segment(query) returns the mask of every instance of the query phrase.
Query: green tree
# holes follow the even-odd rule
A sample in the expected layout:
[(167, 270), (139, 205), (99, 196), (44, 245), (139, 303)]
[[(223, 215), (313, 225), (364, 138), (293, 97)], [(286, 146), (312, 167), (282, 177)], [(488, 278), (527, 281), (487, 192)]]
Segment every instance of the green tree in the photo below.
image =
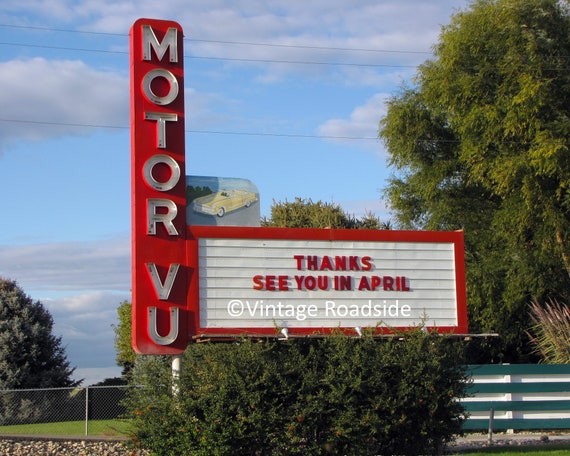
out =
[(131, 303), (127, 301), (123, 301), (117, 309), (118, 320), (118, 324), (113, 327), (115, 335), (114, 342), (116, 353), (116, 362), (122, 369), (122, 373), (123, 377), (129, 377), (135, 362), (137, 356), (132, 347), (132, 307)]
[(465, 229), (470, 328), (472, 332), (498, 332), (501, 336), (497, 343), (490, 342), (483, 361), (500, 360), (511, 362), (524, 359), (531, 350), (525, 330), (531, 325), (527, 305), (533, 298), (543, 302), (551, 298), (567, 299), (570, 294), (570, 157), (567, 138), (570, 131), (570, 73), (566, 70), (570, 51), (570, 19), (567, 4), (555, 0), (474, 0), (468, 9), (457, 13), (443, 30), (433, 58), (420, 66), (412, 87), (405, 87), (389, 101), (387, 114), (380, 124), (380, 136), (385, 141), (394, 173), (386, 190), (398, 227), (426, 229)]
[(390, 229), (390, 223), (381, 223), (380, 219), (371, 213), (367, 213), (363, 218), (359, 219), (346, 213), (340, 205), (332, 203), (325, 203), (321, 201), (315, 202), (297, 197), (293, 202), (274, 202), (271, 208), (271, 215), (270, 219), (263, 218), (262, 222), (262, 226), (284, 227), (291, 228), (328, 228), (337, 229), (341, 228), (348, 229)]
[(24, 293), (15, 281), (6, 279), (0, 277), (0, 389), (47, 388), (77, 386), (80, 382), (71, 378), (74, 371), (67, 359), (61, 338), (53, 335), (53, 320), (50, 314), (39, 301), (34, 301)]

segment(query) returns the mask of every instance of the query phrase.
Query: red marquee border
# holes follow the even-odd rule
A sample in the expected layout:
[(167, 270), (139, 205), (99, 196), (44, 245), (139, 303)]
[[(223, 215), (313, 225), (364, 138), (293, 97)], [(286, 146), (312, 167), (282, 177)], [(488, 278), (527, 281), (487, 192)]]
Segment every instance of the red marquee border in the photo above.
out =
[[(251, 336), (281, 337), (282, 335), (274, 328), (200, 328), (199, 307), (198, 245), (198, 239), (205, 238), (279, 239), (290, 240), (364, 241), (375, 242), (453, 243), (454, 247), (455, 279), (457, 309), (457, 326), (438, 326), (432, 328), (440, 333), (468, 334), (464, 250), (464, 231), (419, 231), (373, 230), (322, 229), (280, 228), (224, 227), (189, 226), (187, 232), (187, 263), (192, 273), (190, 277), (189, 299), (191, 312), (193, 319), (190, 326), (192, 337), (202, 338), (246, 335)], [(354, 328), (345, 328), (331, 327), (323, 328), (310, 326), (301, 328), (288, 328), (289, 337), (328, 334), (339, 329), (349, 334), (354, 334)], [(378, 327), (375, 332), (380, 335), (390, 333), (390, 328)]]

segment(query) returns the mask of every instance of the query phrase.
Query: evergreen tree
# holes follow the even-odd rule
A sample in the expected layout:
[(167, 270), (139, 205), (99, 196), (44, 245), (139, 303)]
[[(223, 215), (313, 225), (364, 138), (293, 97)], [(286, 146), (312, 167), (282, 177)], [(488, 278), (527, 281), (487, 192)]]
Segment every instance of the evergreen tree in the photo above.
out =
[(34, 302), (14, 281), (6, 279), (0, 277), (0, 389), (48, 388), (77, 386), (80, 382), (74, 381), (71, 377), (74, 371), (67, 359), (61, 338), (52, 334), (53, 320), (50, 314), (39, 301)]

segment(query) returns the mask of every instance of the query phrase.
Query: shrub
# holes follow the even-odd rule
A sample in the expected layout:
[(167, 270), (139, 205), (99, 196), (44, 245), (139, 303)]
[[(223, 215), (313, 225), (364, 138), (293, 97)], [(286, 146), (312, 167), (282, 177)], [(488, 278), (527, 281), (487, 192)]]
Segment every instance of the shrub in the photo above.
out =
[(465, 396), (466, 381), (461, 345), (447, 337), (426, 333), (417, 329), (390, 339), (376, 340), (369, 334), (358, 340), (340, 334), (320, 339), (292, 339), (285, 341), (256, 341), (248, 339), (226, 344), (193, 344), (185, 353), (177, 398), (171, 396), (169, 361), (161, 358), (146, 358), (134, 368), (134, 379), (145, 388), (134, 389), (130, 399), (136, 425), (133, 437), (138, 444), (158, 455), (290, 455), (303, 454), (316, 455), (437, 454), (445, 443), (461, 432), (463, 410), (456, 399)]
[(530, 306), (530, 312), (533, 325), (529, 334), (531, 341), (535, 348), (535, 352), (541, 356), (544, 362), (555, 364), (566, 364), (570, 363), (570, 307), (556, 300), (552, 300), (543, 305), (535, 300)]

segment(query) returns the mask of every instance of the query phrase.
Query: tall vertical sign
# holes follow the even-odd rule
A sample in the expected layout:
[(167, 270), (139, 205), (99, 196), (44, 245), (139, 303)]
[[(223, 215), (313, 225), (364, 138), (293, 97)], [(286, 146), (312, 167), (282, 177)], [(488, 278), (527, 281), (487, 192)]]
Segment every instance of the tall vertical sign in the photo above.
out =
[(186, 263), (186, 230), (185, 163), (183, 33), (180, 25), (174, 22), (150, 19), (138, 19), (131, 28), (131, 154), (133, 303), (133, 348), (140, 354), (180, 354), (188, 343), (188, 286), (190, 277)]

